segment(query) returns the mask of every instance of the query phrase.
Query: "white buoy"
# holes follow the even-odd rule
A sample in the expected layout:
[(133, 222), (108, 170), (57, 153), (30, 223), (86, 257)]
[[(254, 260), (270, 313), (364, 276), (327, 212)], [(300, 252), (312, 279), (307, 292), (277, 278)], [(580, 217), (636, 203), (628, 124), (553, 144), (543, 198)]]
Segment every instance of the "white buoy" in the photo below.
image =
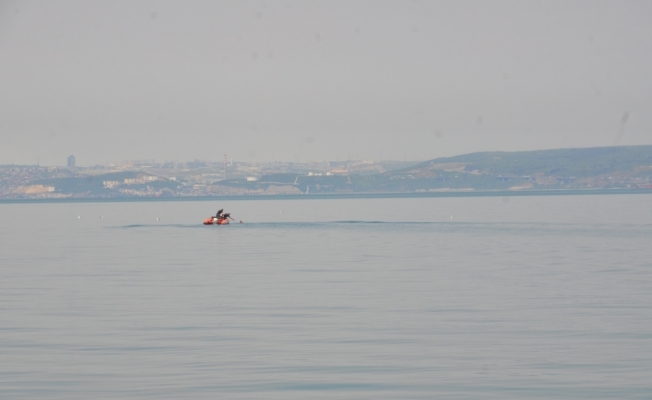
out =
[(80, 217), (82, 216), (78, 216), (78, 219), (82, 218)]
[(284, 211), (280, 211), (281, 215), (283, 212)]
[(161, 218), (156, 218), (157, 221), (161, 220), (159, 219)]
[(453, 216), (451, 214), (450, 219), (453, 219)]

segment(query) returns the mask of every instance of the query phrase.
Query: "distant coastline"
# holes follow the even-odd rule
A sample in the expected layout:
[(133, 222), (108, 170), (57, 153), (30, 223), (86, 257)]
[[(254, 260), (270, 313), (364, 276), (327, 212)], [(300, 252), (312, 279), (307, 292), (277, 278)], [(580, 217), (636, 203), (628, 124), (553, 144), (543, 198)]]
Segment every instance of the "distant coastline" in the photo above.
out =
[(84, 199), (123, 201), (131, 199), (191, 199), (214, 198), (246, 199), (251, 198), (298, 198), (320, 196), (325, 198), (370, 197), (453, 197), (507, 195), (545, 195), (553, 193), (610, 193), (614, 191), (644, 192), (652, 190), (652, 145), (561, 149), (513, 152), (481, 152), (417, 162), (338, 161), (298, 163), (285, 162), (255, 163), (235, 162), (227, 163), (205, 162), (128, 164), (87, 167), (53, 167), (0, 165), (0, 201), (76, 201)]
[(652, 194), (652, 190), (646, 189), (548, 189), (544, 190), (534, 190), (520, 191), (508, 190), (486, 191), (458, 191), (383, 193), (338, 193), (324, 194), (258, 195), (208, 196), (182, 197), (133, 197), (111, 198), (40, 198), (18, 199), (0, 199), (0, 204), (83, 203), (148, 202), (219, 201), (273, 200), (299, 200), (352, 199), (413, 198), (461, 198), (484, 197), (513, 197), (546, 196), (591, 195), (613, 195)]

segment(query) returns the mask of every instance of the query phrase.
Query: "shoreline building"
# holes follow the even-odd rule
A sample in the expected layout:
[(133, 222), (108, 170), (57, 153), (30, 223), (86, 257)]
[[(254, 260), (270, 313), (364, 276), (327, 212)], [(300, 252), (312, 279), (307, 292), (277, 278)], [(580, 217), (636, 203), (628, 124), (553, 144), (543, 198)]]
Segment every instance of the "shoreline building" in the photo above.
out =
[(67, 166), (70, 167), (75, 167), (76, 162), (75, 157), (74, 155), (70, 155), (67, 159)]

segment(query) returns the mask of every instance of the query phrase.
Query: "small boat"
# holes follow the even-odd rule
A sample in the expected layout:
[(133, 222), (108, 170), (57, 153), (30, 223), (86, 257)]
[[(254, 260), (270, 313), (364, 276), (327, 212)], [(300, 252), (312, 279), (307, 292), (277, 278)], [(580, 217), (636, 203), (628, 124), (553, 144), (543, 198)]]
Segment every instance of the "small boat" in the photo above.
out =
[(210, 217), (206, 219), (203, 222), (204, 225), (224, 225), (229, 224), (229, 219), (227, 218), (222, 218)]

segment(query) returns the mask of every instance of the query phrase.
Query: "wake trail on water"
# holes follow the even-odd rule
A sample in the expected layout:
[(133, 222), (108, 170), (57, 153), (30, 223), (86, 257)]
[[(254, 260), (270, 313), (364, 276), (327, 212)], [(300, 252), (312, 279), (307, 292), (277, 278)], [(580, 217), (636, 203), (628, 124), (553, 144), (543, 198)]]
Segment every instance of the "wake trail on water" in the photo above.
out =
[(149, 228), (190, 228), (213, 229), (217, 228), (222, 229), (252, 227), (296, 227), (340, 225), (377, 225), (381, 224), (386, 225), (423, 225), (446, 224), (450, 224), (450, 222), (416, 221), (372, 221), (350, 220), (348, 221), (327, 221), (305, 222), (265, 222), (233, 223), (226, 226), (213, 225), (193, 224), (133, 224), (109, 227), (113, 229), (126, 229)]
[(204, 225), (200, 223), (186, 224), (163, 224), (159, 223), (143, 224), (134, 224), (106, 227), (108, 229), (143, 230), (174, 229), (189, 229), (246, 231), (255, 230), (334, 230), (373, 230), (380, 229), (385, 230), (434, 232), (445, 233), (484, 234), (488, 233), (524, 236), (557, 236), (557, 237), (578, 235), (586, 237), (619, 237), (623, 238), (644, 237), (652, 237), (652, 224), (611, 224), (548, 222), (516, 222), (496, 221), (492, 222), (452, 221), (417, 221), (341, 220), (339, 221), (316, 221), (312, 222), (290, 221), (275, 221), (232, 223), (228, 225)]
[(132, 224), (128, 225), (118, 226), (109, 227), (107, 228), (116, 229), (123, 229), (146, 228), (194, 228), (198, 226), (195, 224)]

